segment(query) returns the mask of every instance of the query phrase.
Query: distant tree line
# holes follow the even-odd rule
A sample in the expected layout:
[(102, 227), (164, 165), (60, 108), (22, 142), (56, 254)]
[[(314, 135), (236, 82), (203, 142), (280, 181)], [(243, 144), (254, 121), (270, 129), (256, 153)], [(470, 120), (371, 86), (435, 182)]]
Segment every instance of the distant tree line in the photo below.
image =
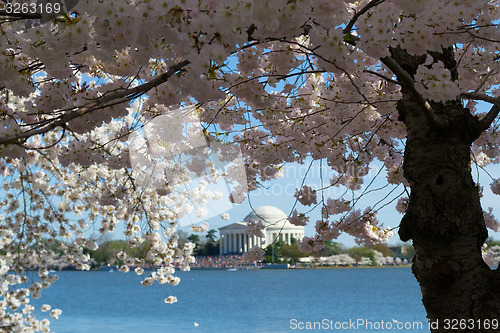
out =
[(108, 240), (99, 244), (99, 248), (97, 250), (91, 251), (87, 249), (84, 252), (89, 254), (93, 261), (93, 265), (97, 266), (114, 265), (122, 265), (123, 261), (119, 260), (117, 257), (118, 253), (122, 251), (127, 254), (128, 257), (134, 257), (144, 259), (151, 245), (151, 243), (145, 242), (138, 247), (130, 247), (129, 243), (125, 240)]
[[(122, 261), (118, 260), (117, 254), (122, 251), (127, 254), (128, 257), (133, 257), (141, 259), (146, 259), (145, 257), (151, 245), (147, 242), (143, 243), (138, 247), (131, 247), (126, 240), (107, 240), (100, 243), (98, 249), (93, 251), (86, 249), (84, 253), (88, 253), (93, 260), (93, 264), (96, 266), (115, 265), (123, 265)], [(180, 231), (178, 233), (180, 246), (184, 245), (187, 242), (193, 242), (196, 246), (194, 252), (195, 256), (215, 256), (219, 255), (219, 242), (216, 235), (217, 231), (212, 229), (208, 231), (206, 235), (201, 237), (196, 234), (192, 234), (188, 235), (186, 232)]]
[[(298, 262), (300, 258), (311, 256), (320, 257), (324, 257), (346, 253), (358, 262), (362, 257), (374, 259), (374, 250), (379, 251), (384, 256), (397, 257), (411, 259), (414, 254), (413, 246), (406, 244), (391, 246), (383, 243), (369, 246), (359, 246), (348, 248), (337, 242), (329, 241), (325, 242), (325, 246), (319, 253), (305, 253), (299, 250), (298, 243), (293, 237), (290, 244), (285, 244), (284, 240), (277, 240), (265, 249), (265, 263), (287, 263), (294, 264)], [(125, 252), (129, 257), (133, 257), (144, 259), (147, 252), (150, 247), (149, 243), (145, 242), (141, 246), (132, 248), (126, 240), (108, 240), (99, 244), (99, 248), (94, 251), (86, 250), (85, 253), (88, 253), (93, 260), (95, 266), (112, 265), (119, 265), (124, 264), (117, 258), (117, 254), (121, 251)], [(178, 231), (179, 243), (182, 245), (187, 242), (193, 242), (196, 246), (194, 252), (195, 256), (215, 256), (219, 255), (219, 243), (216, 230), (211, 229), (205, 235), (189, 234), (183, 231)], [(500, 242), (490, 240), (489, 245), (500, 244)]]
[(325, 257), (342, 254), (347, 254), (357, 261), (359, 262), (362, 257), (369, 258), (374, 262), (375, 255), (374, 251), (378, 251), (385, 257), (399, 257), (403, 259), (412, 259), (415, 252), (413, 246), (406, 244), (391, 246), (383, 243), (367, 246), (357, 246), (349, 248), (345, 248), (342, 244), (332, 241), (326, 241), (325, 246), (321, 251), (314, 253), (306, 253), (299, 250), (297, 241), (292, 238), (291, 240), (291, 244), (285, 244), (283, 240), (278, 240), (276, 241), (265, 249), (265, 262), (270, 263), (287, 263), (294, 264), (298, 262), (300, 258), (309, 256), (320, 257)]
[(220, 254), (219, 245), (219, 240), (217, 240), (217, 231), (213, 229), (208, 231), (205, 237), (201, 237), (197, 234), (192, 234), (187, 237), (187, 240), (195, 244), (196, 246), (194, 252), (195, 256), (216, 256)]

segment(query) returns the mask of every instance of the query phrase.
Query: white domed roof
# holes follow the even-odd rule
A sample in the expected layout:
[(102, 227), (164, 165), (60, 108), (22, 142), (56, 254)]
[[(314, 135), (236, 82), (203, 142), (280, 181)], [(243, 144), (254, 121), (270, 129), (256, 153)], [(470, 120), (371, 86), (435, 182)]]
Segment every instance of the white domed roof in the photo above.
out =
[(276, 207), (272, 206), (262, 206), (257, 208), (245, 217), (244, 222), (257, 221), (261, 220), (266, 227), (271, 228), (276, 228), (281, 229), (282, 227), (291, 228), (299, 228), (303, 229), (303, 227), (292, 225), (288, 220), (288, 216), (283, 211)]

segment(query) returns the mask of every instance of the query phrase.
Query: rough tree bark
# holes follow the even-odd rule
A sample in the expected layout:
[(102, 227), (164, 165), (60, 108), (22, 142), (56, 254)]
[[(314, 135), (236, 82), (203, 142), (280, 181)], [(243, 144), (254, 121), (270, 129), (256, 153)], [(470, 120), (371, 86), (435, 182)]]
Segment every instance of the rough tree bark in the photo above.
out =
[[(406, 125), (407, 137), (404, 159), (404, 174), (411, 187), (409, 206), (400, 226), (399, 235), (403, 241), (412, 240), (415, 250), (412, 270), (419, 283), (432, 332), (491, 332), (500, 330), (486, 330), (487, 321), (500, 316), (500, 270), (492, 271), (482, 260), (481, 247), (487, 236), (480, 200), (479, 190), (471, 175), (470, 156), (471, 143), (480, 135), (479, 119), (463, 107), (460, 100), (431, 104), (438, 122), (432, 123), (410, 90), (403, 86), (403, 97), (398, 104), (399, 118)], [(401, 49), (393, 49), (392, 58), (413, 77), (417, 67), (425, 61), (425, 57), (410, 56)], [(457, 73), (453, 70), (456, 65), (452, 50), (432, 54), (435, 60), (440, 59), (456, 78)]]

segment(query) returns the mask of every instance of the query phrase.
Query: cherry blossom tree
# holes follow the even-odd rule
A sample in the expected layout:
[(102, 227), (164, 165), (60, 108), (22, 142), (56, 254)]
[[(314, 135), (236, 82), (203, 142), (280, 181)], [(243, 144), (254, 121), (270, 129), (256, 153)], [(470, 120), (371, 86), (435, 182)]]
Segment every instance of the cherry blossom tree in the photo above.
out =
[[(107, 233), (123, 222), (128, 243), (137, 246), (146, 239), (153, 244), (147, 257), (161, 268), (142, 282), (177, 285), (173, 267), (177, 263), (187, 270), (192, 259), (190, 242), (179, 250), (174, 231), (179, 218), (186, 214), (186, 193), (172, 190), (176, 179), (160, 177), (149, 187), (131, 163), (129, 149), (135, 149), (129, 134), (152, 135), (150, 124), (160, 117), (173, 117), (173, 110), (193, 110), (202, 127), (180, 135), (187, 138), (200, 131), (222, 160), (234, 158), (220, 145), (229, 142), (239, 145), (246, 168), (246, 185), (228, 170), (218, 173), (206, 159), (206, 150), (192, 148), (187, 169), (209, 182), (222, 176), (236, 181), (230, 199), (241, 202), (244, 192), (280, 175), (285, 164), (318, 161), (328, 166), (331, 171), (322, 175), (326, 185), (318, 189), (306, 184), (297, 189), (296, 201), (322, 210), (322, 219), (316, 222), (316, 236), (302, 240), (303, 250), (315, 250), (344, 231), (363, 243), (386, 241), (393, 233), (378, 222), (376, 206), (360, 210), (344, 197), (324, 197), (326, 188), (337, 187), (352, 191), (360, 187), (373, 162), (383, 163), (389, 184), (405, 189), (408, 195), (399, 199), (395, 207), (404, 214), (398, 233), (403, 241), (412, 240), (416, 251), (412, 270), (420, 285), (429, 320), (463, 319), (462, 331), (485, 332), (484, 322), (500, 313), (499, 270), (492, 270), (483, 260), (481, 248), (487, 236), (487, 227), (496, 231), (500, 228), (490, 209), (484, 212), (480, 204), (481, 188), (471, 175), (472, 164), (480, 168), (499, 162), (498, 114), (500, 110), (499, 87), (499, 9), (496, 1), (402, 0), (341, 1), (317, 0), (284, 0), (262, 1), (238, 0), (143, 0), (96, 1), (80, 0), (45, 22), (39, 12), (0, 11), (1, 125), (3, 188), (1, 235), (2, 255), (0, 259), (2, 327), (47, 330), (48, 321), (34, 319), (29, 301), (57, 279), (47, 271), (51, 244), (59, 244), (68, 263), (84, 270), (89, 266), (82, 247), (96, 248), (95, 237), (88, 232)], [(218, 198), (200, 183), (195, 202), (202, 206), (210, 198)], [(40, 280), (27, 288), (21, 287), (28, 281), (24, 270), (35, 264)], [(290, 221), (301, 226), (309, 222), (306, 212), (293, 211)], [(142, 275), (141, 262), (121, 255), (127, 266), (137, 266), (136, 272)], [(264, 252), (256, 246), (247, 257), (257, 260)], [(492, 179), (491, 190), (500, 195), (500, 180)], [(478, 101), (492, 105), (488, 113), (477, 109)], [(175, 296), (167, 294), (166, 303), (175, 302)], [(248, 229), (260, 233), (257, 223)]]

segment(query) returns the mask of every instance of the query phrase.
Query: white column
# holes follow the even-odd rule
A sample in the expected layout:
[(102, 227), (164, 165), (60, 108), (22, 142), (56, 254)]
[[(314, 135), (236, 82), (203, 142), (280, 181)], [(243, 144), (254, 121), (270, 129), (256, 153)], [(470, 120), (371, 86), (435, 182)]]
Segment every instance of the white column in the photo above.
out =
[(233, 236), (232, 232), (228, 234), (229, 238), (228, 241), (229, 239), (228, 253), (232, 253), (233, 251)]
[(230, 252), (234, 252), (232, 253), (236, 252), (236, 235), (234, 232), (232, 235), (232, 251)]
[(225, 254), (227, 251), (227, 234), (224, 234), (224, 238), (223, 239), (221, 234), (221, 240), (220, 238), (221, 244), (223, 241), (223, 252), (221, 252), (221, 255)]
[(226, 232), (224, 239), (225, 237), (224, 242), (224, 254), (226, 254), (230, 251), (228, 251), (229, 244), (229, 240), (228, 238), (229, 236)]
[(239, 234), (235, 233), (233, 235), (233, 252), (238, 252), (237, 245), (238, 247), (238, 235)]
[(234, 250), (233, 252), (237, 253), (238, 251), (238, 241), (239, 235), (240, 234), (236, 233), (234, 235)]
[(244, 235), (245, 237), (245, 251), (246, 253), (249, 249), (249, 235), (245, 233)]
[(223, 253), (223, 234), (220, 234), (219, 245), (219, 254), (222, 255)]
[(237, 252), (237, 234), (234, 233), (233, 236), (233, 251), (231, 252)]
[(225, 254), (229, 253), (230, 251), (230, 235), (231, 234), (227, 233), (225, 235)]
[(239, 252), (237, 253), (241, 252), (241, 234), (239, 233), (236, 234), (237, 240), (237, 245), (236, 252)]

